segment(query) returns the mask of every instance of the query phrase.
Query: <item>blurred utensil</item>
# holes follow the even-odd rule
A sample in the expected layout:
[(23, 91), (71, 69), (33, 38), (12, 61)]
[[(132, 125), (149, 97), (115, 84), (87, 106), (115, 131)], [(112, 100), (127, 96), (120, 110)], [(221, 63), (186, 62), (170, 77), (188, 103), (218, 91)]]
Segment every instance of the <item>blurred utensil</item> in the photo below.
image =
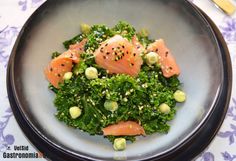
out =
[(236, 10), (236, 6), (231, 2), (228, 0), (209, 0), (211, 1), (215, 4), (217, 8), (219, 8), (224, 12), (229, 15), (232, 15)]

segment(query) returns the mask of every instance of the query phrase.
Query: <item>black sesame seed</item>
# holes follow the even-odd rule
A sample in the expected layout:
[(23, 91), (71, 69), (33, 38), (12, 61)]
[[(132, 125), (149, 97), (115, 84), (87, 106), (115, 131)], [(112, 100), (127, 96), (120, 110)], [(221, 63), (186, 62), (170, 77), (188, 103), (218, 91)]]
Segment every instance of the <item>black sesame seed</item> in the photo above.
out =
[(116, 55), (118, 55), (116, 51), (115, 54)]
[(50, 68), (50, 71), (53, 71), (53, 68)]
[(66, 66), (63, 64), (61, 64), (61, 66)]
[(122, 44), (122, 48), (125, 48), (124, 44), (123, 46)]
[(126, 51), (126, 55), (127, 54), (130, 52)]
[(58, 73), (58, 77), (61, 77), (60, 73), (59, 75)]
[(108, 46), (108, 42), (107, 44), (104, 45), (107, 46)]
[(114, 50), (114, 48), (111, 49)]
[(119, 45), (117, 48), (120, 49)]
[(174, 68), (170, 67), (168, 68), (171, 70)]
[(169, 53), (168, 54), (168, 50), (165, 54), (166, 58), (167, 57)]
[(134, 53), (133, 56), (136, 56), (136, 53)]
[(122, 53), (122, 57), (123, 56), (126, 54)]
[(109, 55), (111, 53), (108, 52), (105, 54)]
[(131, 62), (131, 66), (134, 66), (133, 62), (132, 64)]
[(104, 59), (106, 59), (106, 56), (103, 56)]
[(158, 52), (158, 48), (154, 51)]
[(137, 49), (141, 48), (139, 47), (141, 46), (137, 46)]

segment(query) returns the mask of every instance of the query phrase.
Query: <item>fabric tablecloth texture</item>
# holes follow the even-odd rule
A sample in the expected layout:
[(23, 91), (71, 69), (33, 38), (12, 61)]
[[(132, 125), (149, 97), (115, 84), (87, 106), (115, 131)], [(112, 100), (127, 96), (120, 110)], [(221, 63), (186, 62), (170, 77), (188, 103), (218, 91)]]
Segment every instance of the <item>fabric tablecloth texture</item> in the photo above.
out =
[[(17, 123), (14, 117), (8, 101), (6, 86), (6, 71), (8, 59), (17, 36), (22, 27), (28, 18), (45, 0), (0, 0), (0, 90), (0, 161), (22, 160), (24, 153), (30, 153), (31, 157), (26, 160), (31, 160), (44, 161), (46, 160), (41, 153), (36, 150), (25, 137)], [(216, 8), (213, 3), (208, 0), (190, 0), (204, 11), (215, 23), (219, 28), (223, 35), (228, 45), (232, 62), (233, 72), (233, 84), (232, 95), (229, 108), (224, 122), (217, 135), (207, 149), (194, 160), (199, 161), (236, 161), (236, 83), (235, 79), (236, 73), (236, 12), (233, 16), (228, 16)], [(21, 154), (14, 158), (14, 156), (6, 156), (7, 152)], [(231, 1), (236, 5), (236, 0), (231, 0)]]

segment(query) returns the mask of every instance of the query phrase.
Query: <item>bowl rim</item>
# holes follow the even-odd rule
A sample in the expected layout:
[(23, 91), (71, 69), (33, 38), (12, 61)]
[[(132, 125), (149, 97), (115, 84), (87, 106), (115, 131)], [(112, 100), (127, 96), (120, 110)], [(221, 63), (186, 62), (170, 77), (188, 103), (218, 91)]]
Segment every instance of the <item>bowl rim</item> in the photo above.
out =
[[(204, 149), (210, 142), (214, 137), (218, 131), (223, 121), (227, 111), (231, 94), (232, 84), (232, 67), (228, 49), (225, 41), (219, 30), (209, 17), (202, 11), (192, 3), (185, 0), (185, 1), (191, 7), (201, 16), (203, 20), (210, 24), (210, 28), (214, 34), (220, 47), (224, 67), (223, 78), (225, 83), (223, 84), (215, 102), (214, 106), (195, 129), (195, 131), (186, 136), (181, 143), (179, 143), (177, 147), (172, 148), (170, 152), (168, 149), (167, 153), (156, 156), (156, 155), (149, 156), (148, 158), (144, 158), (143, 160), (155, 158), (155, 159), (168, 160), (175, 158), (180, 158), (184, 156), (184, 158), (189, 157), (189, 159), (194, 157)], [(36, 147), (50, 158), (56, 158), (56, 160), (73, 160), (80, 159), (78, 160), (88, 159), (90, 160), (95, 159), (99, 159), (94, 157), (88, 157), (82, 153), (78, 153), (74, 154), (74, 152), (66, 150), (55, 143), (47, 139), (30, 121), (24, 114), (24, 112), (21, 108), (21, 104), (18, 100), (17, 93), (15, 88), (14, 75), (14, 59), (17, 52), (19, 42), (23, 34), (29, 23), (43, 8), (47, 7), (48, 1), (46, 1), (32, 14), (22, 28), (18, 36), (12, 51), (9, 61), (7, 69), (7, 90), (10, 102), (11, 107), (18, 123), (23, 131), (27, 137)], [(214, 117), (213, 113), (214, 114), (219, 106), (224, 107), (224, 109), (217, 124), (219, 126), (214, 126), (211, 131), (212, 136), (208, 136), (208, 140), (204, 140), (204, 145), (197, 145), (198, 151), (192, 151), (192, 154), (186, 154), (188, 149), (193, 149), (191, 145), (198, 137), (202, 137), (201, 134), (205, 127), (206, 130), (206, 124), (210, 119)], [(219, 96), (223, 96), (224, 98), (219, 101)], [(38, 140), (34, 140), (36, 137)], [(49, 152), (48, 150), (52, 150)], [(183, 151), (185, 151), (183, 155)]]

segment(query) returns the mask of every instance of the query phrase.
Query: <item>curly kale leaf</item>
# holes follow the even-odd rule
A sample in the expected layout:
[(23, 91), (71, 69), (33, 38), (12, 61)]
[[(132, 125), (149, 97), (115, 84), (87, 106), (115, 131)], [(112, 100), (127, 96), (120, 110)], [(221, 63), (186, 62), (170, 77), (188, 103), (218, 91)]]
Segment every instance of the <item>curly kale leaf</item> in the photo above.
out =
[(60, 53), (56, 51), (57, 52), (53, 52), (51, 56), (52, 60), (53, 59), (59, 56), (60, 55), (62, 54)]
[(146, 48), (149, 44), (154, 42), (155, 41), (151, 39), (150, 40), (148, 36), (144, 36), (139, 34), (137, 34), (138, 39), (141, 44)]
[(87, 51), (88, 50), (90, 51), (88, 52), (96, 50), (102, 42), (111, 37), (114, 36), (114, 32), (111, 29), (104, 25), (93, 25), (91, 28), (91, 29), (88, 35), (87, 36), (87, 42), (85, 46), (85, 50)]
[(71, 39), (64, 41), (63, 44), (66, 49), (69, 49), (69, 46), (73, 44), (77, 43), (81, 41), (85, 38), (85, 35), (83, 34), (78, 34), (78, 35), (74, 37)]
[(135, 35), (135, 30), (136, 32), (135, 28), (128, 23), (124, 21), (119, 21), (117, 25), (115, 25), (112, 29), (115, 33), (121, 35), (123, 37), (129, 39), (127, 40), (131, 40), (134, 35)]

